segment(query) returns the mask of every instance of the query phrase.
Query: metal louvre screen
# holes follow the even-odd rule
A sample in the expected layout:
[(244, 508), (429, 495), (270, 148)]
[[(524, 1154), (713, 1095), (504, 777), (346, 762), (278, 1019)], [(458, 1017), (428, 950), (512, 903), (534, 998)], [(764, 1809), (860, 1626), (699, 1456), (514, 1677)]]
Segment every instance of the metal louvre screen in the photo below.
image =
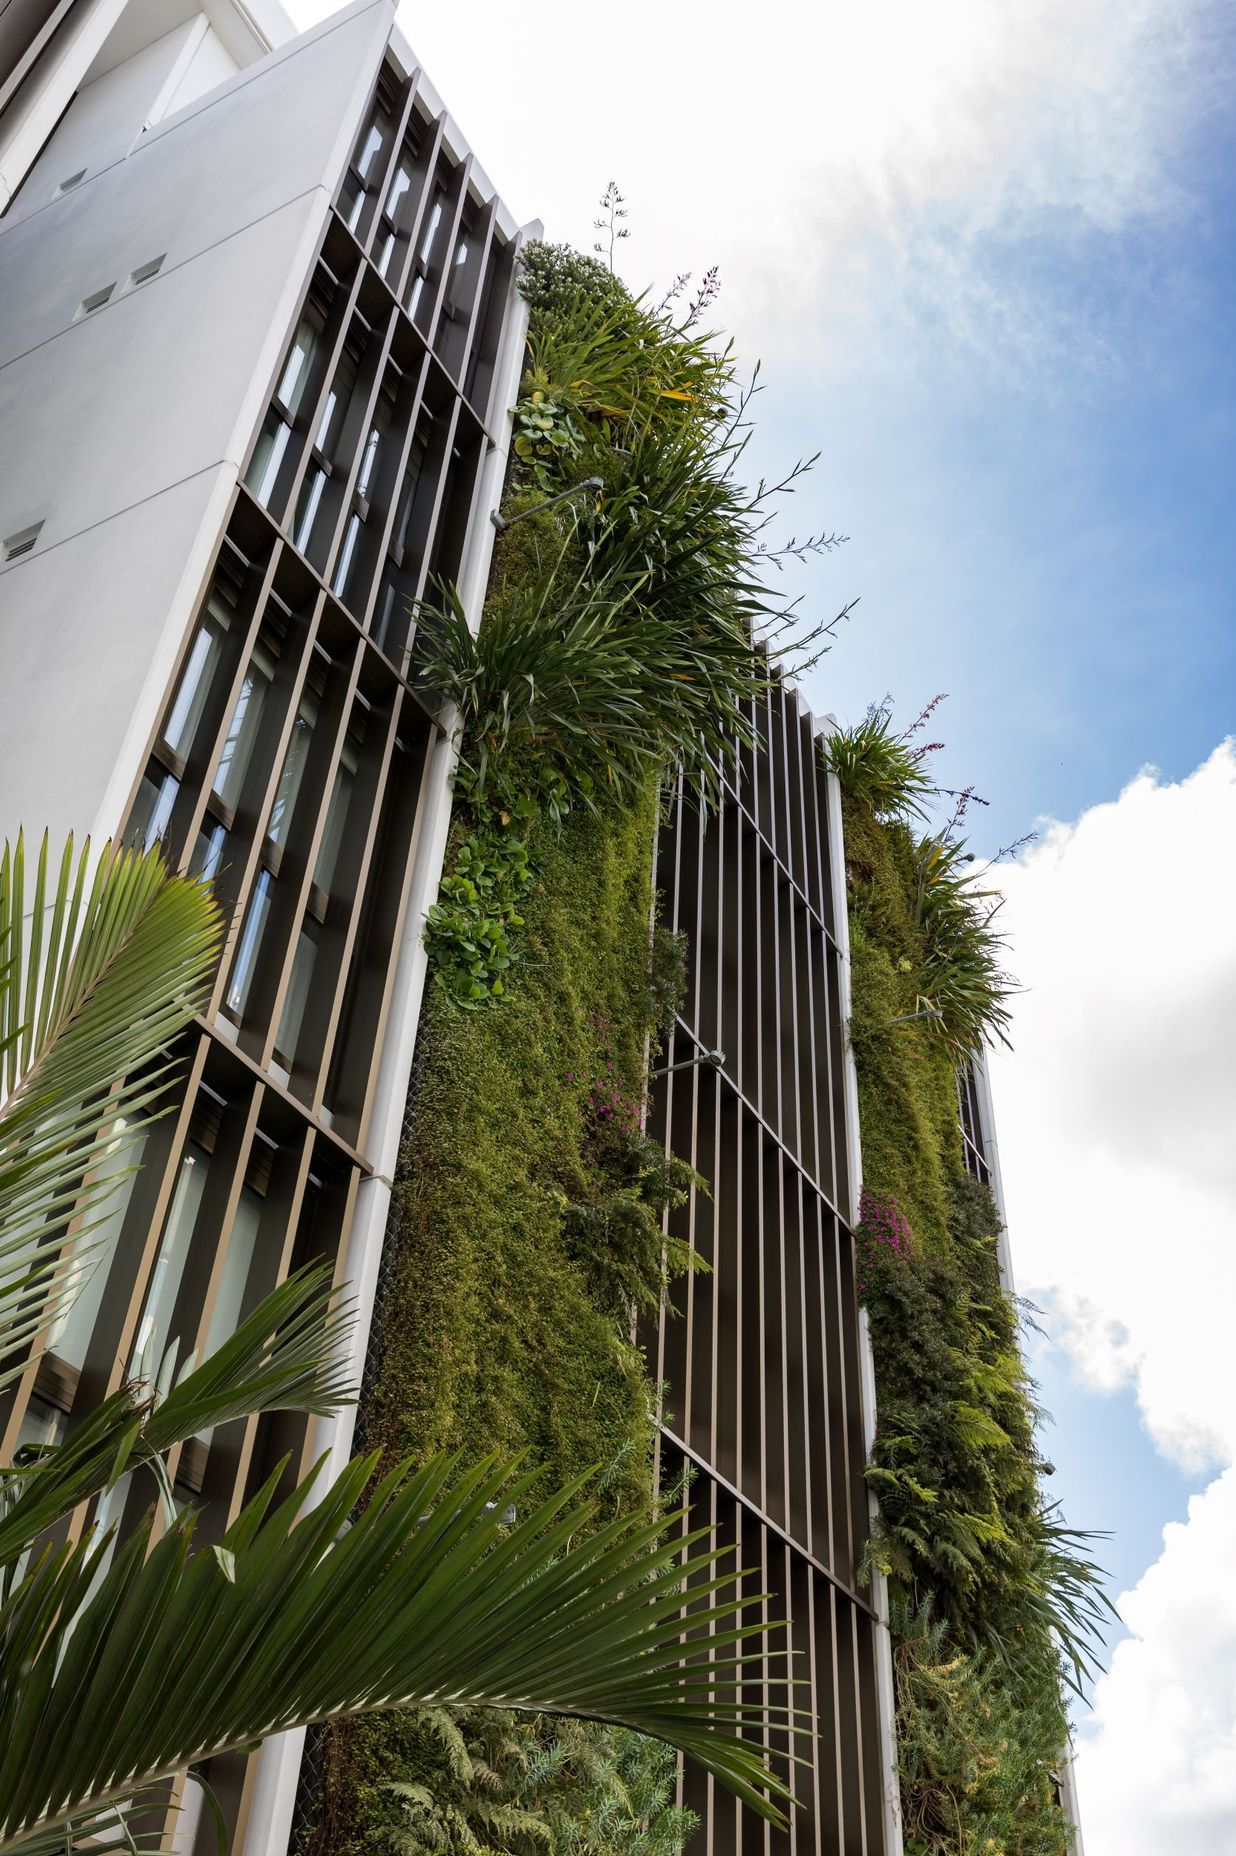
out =
[(712, 1523), (749, 1573), (750, 1592), (769, 1592), (765, 1616), (790, 1628), (764, 1640), (769, 1701), (785, 1702), (788, 1648), (811, 1730), (798, 1732), (792, 1753), (785, 1732), (769, 1737), (769, 1753), (790, 1778), (799, 1803), (789, 1832), (776, 1832), (697, 1774), (684, 1773), (684, 1798), (701, 1818), (695, 1847), (720, 1853), (782, 1850), (881, 1856), (885, 1849), (873, 1611), (855, 1576), (866, 1527), (859, 1323), (850, 1228), (844, 1054), (833, 876), (842, 848), (832, 842), (812, 720), (791, 691), (777, 687), (752, 716), (759, 745), (742, 753), (719, 799), (705, 811), (681, 788), (672, 798), (657, 848), (663, 924), (687, 940), (687, 992), (663, 1065), (682, 1065), (719, 1048), (725, 1061), (673, 1069), (653, 1085), (650, 1126), (709, 1183), (672, 1217), (674, 1234), (691, 1243), (710, 1270), (684, 1277), (649, 1345), (650, 1363), (663, 1388), (662, 1485), (686, 1484), (693, 1524)]

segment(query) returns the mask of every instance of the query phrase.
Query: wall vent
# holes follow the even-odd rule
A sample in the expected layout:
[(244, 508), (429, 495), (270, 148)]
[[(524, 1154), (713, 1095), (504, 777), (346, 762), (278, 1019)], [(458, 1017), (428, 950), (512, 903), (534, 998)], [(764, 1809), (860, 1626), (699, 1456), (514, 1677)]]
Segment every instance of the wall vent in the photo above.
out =
[(86, 176), (88, 170), (84, 168), (62, 180), (57, 189), (54, 197), (58, 197), (70, 191), (78, 186)]
[(79, 307), (75, 320), (83, 319), (102, 307), (110, 300), (115, 289), (115, 283), (113, 282), (84, 298)]
[(41, 521), (4, 540), (0, 545), (0, 564), (7, 564), (31, 552), (34, 548), (43, 525)]
[(141, 285), (155, 276), (160, 270), (164, 262), (166, 254), (161, 254), (155, 258), (146, 262), (135, 269), (130, 275), (128, 281), (128, 287), (132, 288)]

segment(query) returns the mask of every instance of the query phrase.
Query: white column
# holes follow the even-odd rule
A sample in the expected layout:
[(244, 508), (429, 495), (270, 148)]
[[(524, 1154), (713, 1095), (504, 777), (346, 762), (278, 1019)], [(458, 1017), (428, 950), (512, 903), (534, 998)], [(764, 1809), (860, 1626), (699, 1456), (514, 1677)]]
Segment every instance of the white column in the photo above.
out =
[[(862, 1173), (857, 1076), (848, 1030), (852, 1006), (852, 994), (841, 791), (834, 773), (827, 772), (827, 815), (835, 934), (840, 952), (839, 973), (840, 1008), (845, 1027), (844, 1076), (847, 1175), (849, 1184), (849, 1204), (844, 1208), (852, 1229), (857, 1226)], [(891, 1636), (888, 1624), (887, 1583), (882, 1573), (872, 1575), (871, 1598), (878, 1619), (875, 1648), (881, 1770), (884, 1798), (885, 1843), (887, 1856), (901, 1856), (903, 1845), (895, 1734), (895, 1704)], [(862, 1309), (859, 1316), (863, 1438), (865, 1454), (869, 1457), (874, 1441), (877, 1408), (874, 1366), (867, 1313)], [(828, 716), (821, 726), (821, 735), (834, 733), (837, 723)], [(869, 1514), (873, 1525), (878, 1511), (875, 1497), (869, 1492)]]

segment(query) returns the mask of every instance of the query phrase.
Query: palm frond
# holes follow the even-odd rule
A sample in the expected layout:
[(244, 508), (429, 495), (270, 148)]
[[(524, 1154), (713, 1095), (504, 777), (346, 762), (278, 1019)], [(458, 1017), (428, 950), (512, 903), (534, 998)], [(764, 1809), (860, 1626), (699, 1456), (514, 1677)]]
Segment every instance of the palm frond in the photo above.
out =
[(339, 1305), (332, 1292), (330, 1266), (318, 1264), (296, 1273), (265, 1298), (225, 1343), (204, 1364), (184, 1373), (169, 1394), (159, 1401), (144, 1387), (124, 1386), (76, 1423), (66, 1440), (0, 1472), (0, 1574), (9, 1585), (13, 1566), (34, 1543), (80, 1504), (110, 1488), (134, 1465), (153, 1465), (175, 1445), (238, 1417), (279, 1409), (328, 1414), (351, 1399), (339, 1362), (339, 1342), (351, 1320), (348, 1307)]
[(14, 1378), (31, 1343), (67, 1293), (65, 1260), (71, 1221), (78, 1265), (92, 1233), (125, 1176), (113, 1163), (135, 1116), (158, 1109), (171, 1079), (164, 1053), (199, 1006), (219, 945), (222, 919), (203, 885), (169, 875), (160, 855), (107, 846), (97, 859), (69, 838), (55, 867), (44, 835), (29, 886), (23, 835), (0, 856), (0, 1270), (0, 1387)]
[[(0, 1677), (0, 1852), (21, 1851), (30, 1840), (204, 1760), (299, 1724), (390, 1707), (466, 1705), (561, 1713), (612, 1722), (661, 1739), (690, 1757), (769, 1820), (780, 1823), (789, 1788), (764, 1767), (760, 1750), (728, 1731), (767, 1718), (761, 1672), (746, 1676), (742, 1644), (768, 1627), (742, 1623), (735, 1573), (716, 1570), (723, 1551), (701, 1545), (707, 1529), (665, 1540), (659, 1524), (610, 1523), (577, 1545), (593, 1515), (579, 1479), (549, 1500), (534, 1500), (536, 1477), (488, 1460), (466, 1471), (451, 1457), (375, 1479), (376, 1458), (354, 1462), (311, 1509), (306, 1485), (273, 1507), (279, 1472), (241, 1514), (218, 1548), (195, 1550), (193, 1514), (180, 1515), (153, 1545), (149, 1524), (138, 1528), (104, 1567), (104, 1542), (49, 1546), (0, 1608), (0, 1629), (15, 1652)], [(709, 1661), (693, 1660), (684, 1607), (682, 1551), (689, 1553), (690, 1597), (710, 1600)], [(505, 1529), (498, 1517), (512, 1504), (521, 1518)], [(796, 1711), (772, 1710), (783, 1726)]]

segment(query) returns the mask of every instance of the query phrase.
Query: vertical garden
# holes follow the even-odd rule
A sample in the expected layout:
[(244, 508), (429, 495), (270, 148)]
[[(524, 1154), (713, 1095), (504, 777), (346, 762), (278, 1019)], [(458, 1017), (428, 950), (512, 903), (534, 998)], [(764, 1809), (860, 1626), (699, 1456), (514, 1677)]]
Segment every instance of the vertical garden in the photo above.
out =
[[(531, 324), (501, 529), (481, 626), (474, 637), (449, 587), (417, 614), (416, 676), (459, 715), (460, 760), (445, 877), (425, 929), (431, 970), (388, 1240), (379, 1340), (360, 1419), (366, 1444), (396, 1455), (522, 1453), (558, 1485), (597, 1464), (598, 1524), (654, 1516), (655, 1390), (632, 1327), (693, 1257), (662, 1232), (694, 1176), (642, 1132), (649, 1067), (676, 1006), (683, 950), (658, 928), (652, 858), (666, 777), (683, 769), (705, 803), (721, 762), (748, 733), (743, 709), (784, 669), (818, 651), (835, 623), (806, 629), (768, 592), (763, 532), (779, 489), (742, 487), (747, 404), (728, 351), (697, 330), (698, 308), (635, 301), (605, 266), (562, 249), (533, 246), (522, 257)], [(1003, 1025), (1005, 988), (989, 923), (950, 835), (918, 839), (911, 823), (930, 786), (918, 756), (879, 715), (829, 748), (843, 788), (853, 954), (853, 1027), (866, 1177), (858, 1266), (876, 1354), (879, 1430), (869, 1473), (882, 1516), (867, 1558), (891, 1583), (905, 1841), (910, 1855), (1060, 1856), (1066, 1837), (1051, 1775), (1067, 1736), (1059, 1679), (1081, 1659), (1096, 1613), (1092, 1568), (1041, 1499), (1033, 1401), (1018, 1351), (1018, 1315), (998, 1280), (995, 1206), (964, 1170), (957, 1116), (957, 1065)], [(615, 1728), (437, 1709), (337, 1726), (324, 1739), (312, 1856), (387, 1850), (473, 1856), (484, 1849), (677, 1856), (694, 1822), (674, 1801), (674, 1755)]]
[(965, 1167), (958, 1109), (958, 1083), (982, 1046), (1006, 1035), (1010, 982), (1002, 970), (994, 893), (973, 876), (957, 818), (940, 832), (924, 831), (934, 793), (923, 749), (876, 710), (859, 727), (834, 737), (827, 752), (842, 787), (852, 963), (852, 1045), (857, 1071), (864, 1182), (857, 1242), (858, 1280), (874, 1347), (878, 1428), (868, 1473), (880, 1510), (867, 1561), (889, 1579), (900, 1776), (906, 1856), (1064, 1856), (1071, 1844), (1054, 1777), (1068, 1740), (1064, 1695), (1081, 1679), (1098, 1644), (1106, 1605), (1084, 1536), (1068, 1529), (1043, 1494), (1037, 1408), (1020, 1349), (1022, 1313), (1002, 1283), (996, 1246), (1001, 1224), (991, 1193)]
[[(658, 928), (651, 875), (664, 781), (681, 767), (704, 792), (785, 654), (818, 643), (770, 595), (755, 570), (772, 494), (741, 483), (746, 401), (727, 351), (695, 329), (699, 306), (649, 308), (592, 258), (534, 245), (521, 260), (531, 323), (509, 480), (482, 624), (474, 638), (449, 587), (417, 615), (417, 676), (460, 715), (460, 760), (445, 877), (425, 929), (431, 969), (390, 1229), (381, 1339), (361, 1418), (366, 1443), (394, 1454), (522, 1452), (557, 1486), (598, 1464), (599, 1521), (648, 1519), (659, 1499), (653, 1485), (655, 1388), (632, 1334), (633, 1312), (657, 1310), (669, 1279), (693, 1259), (663, 1233), (663, 1212), (684, 1200), (694, 1175), (642, 1132), (649, 1065), (678, 1002), (683, 950)], [(677, 1852), (694, 1821), (674, 1804), (674, 1755), (617, 1730), (425, 1711), (337, 1727), (327, 1736), (311, 1849), (318, 1855), (378, 1849), (471, 1852), (482, 1847)]]

